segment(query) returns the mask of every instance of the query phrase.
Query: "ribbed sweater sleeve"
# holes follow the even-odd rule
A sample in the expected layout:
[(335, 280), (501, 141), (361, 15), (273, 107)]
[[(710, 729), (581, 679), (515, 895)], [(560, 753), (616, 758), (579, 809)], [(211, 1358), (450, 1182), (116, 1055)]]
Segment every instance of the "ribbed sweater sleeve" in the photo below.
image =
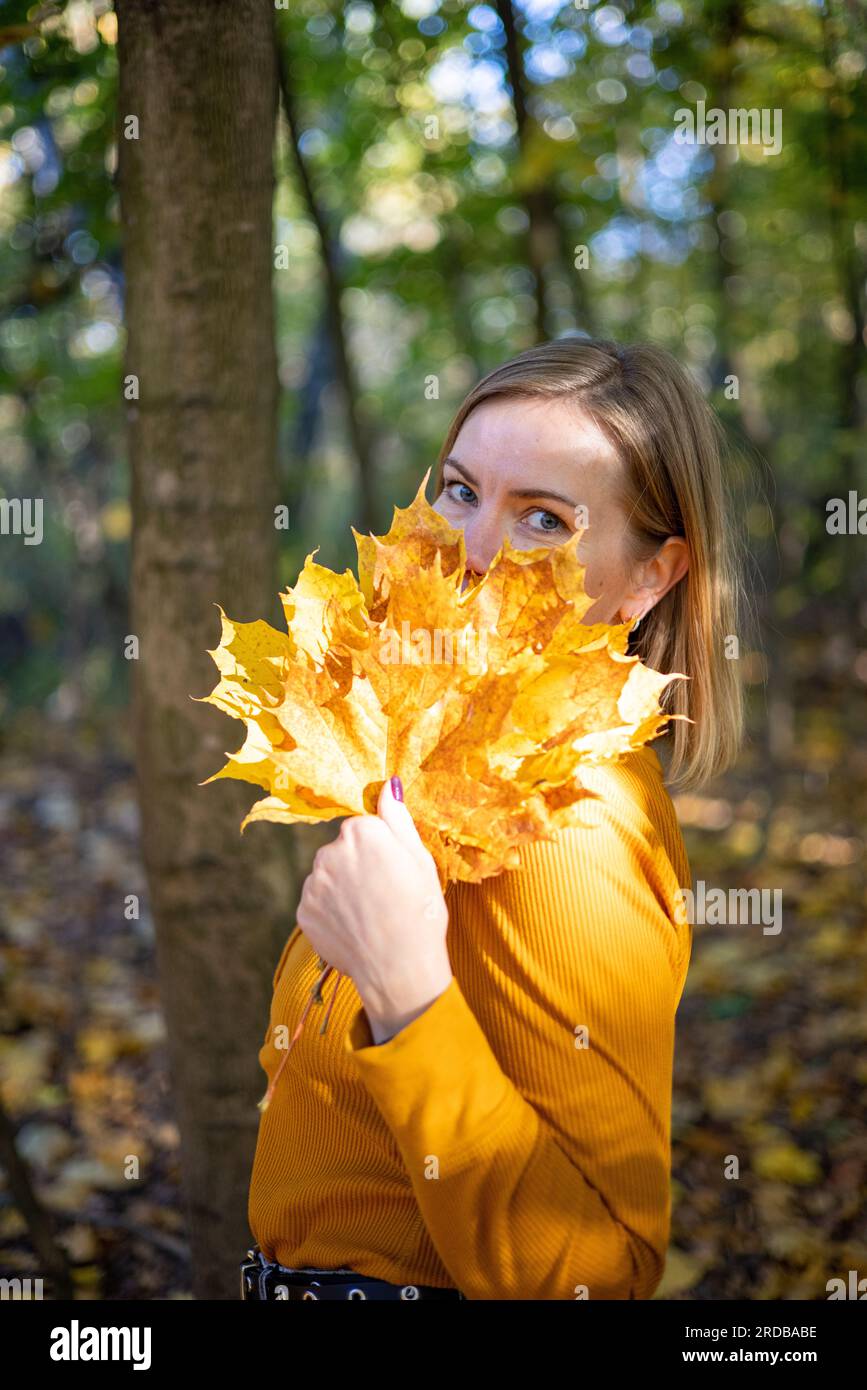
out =
[(458, 907), (467, 938), (483, 943), (470, 964), (423, 1013), (386, 1042), (375, 1047), (363, 1006), (355, 1010), (343, 1043), (398, 1146), (428, 1234), (452, 1280), (470, 1299), (621, 1299), (650, 1297), (662, 1276), (670, 1222), (670, 1118), (675, 1014), (690, 944), (688, 929), (677, 927), (674, 912), (677, 878), (649, 820), (620, 795), (588, 801), (583, 823), (522, 847), (520, 867), (477, 885), (450, 884), (449, 908)]

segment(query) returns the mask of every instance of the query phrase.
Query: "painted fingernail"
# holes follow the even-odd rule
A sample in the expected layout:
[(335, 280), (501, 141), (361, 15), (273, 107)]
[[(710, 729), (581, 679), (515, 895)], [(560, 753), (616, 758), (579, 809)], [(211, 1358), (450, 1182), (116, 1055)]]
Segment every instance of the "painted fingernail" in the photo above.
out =
[(402, 783), (400, 777), (394, 774), (391, 778), (391, 788), (394, 799), (403, 802), (403, 792)]

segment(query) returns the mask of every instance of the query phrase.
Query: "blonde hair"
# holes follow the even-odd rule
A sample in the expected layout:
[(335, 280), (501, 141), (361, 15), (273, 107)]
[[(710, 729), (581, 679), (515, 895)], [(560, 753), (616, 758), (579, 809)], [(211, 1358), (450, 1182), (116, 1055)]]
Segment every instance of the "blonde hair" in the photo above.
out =
[(725, 639), (741, 634), (739, 623), (748, 600), (743, 581), (746, 553), (726, 466), (729, 456), (723, 426), (691, 376), (667, 350), (653, 344), (620, 345), (610, 340), (566, 338), (535, 345), (489, 373), (467, 394), (452, 421), (438, 459), (434, 501), (443, 489), (443, 465), (468, 414), (481, 403), (497, 397), (565, 398), (591, 417), (615, 447), (624, 466), (624, 504), (627, 514), (628, 561), (632, 566), (654, 554), (669, 536), (683, 536), (688, 547), (689, 571), (644, 615), (628, 649), (655, 670), (681, 672), (691, 679), (671, 681), (660, 700), (667, 713), (686, 714), (693, 723), (674, 719), (667, 728), (671, 746), (666, 778), (680, 790), (698, 787), (734, 763), (744, 737), (744, 696), (738, 661), (726, 658)]

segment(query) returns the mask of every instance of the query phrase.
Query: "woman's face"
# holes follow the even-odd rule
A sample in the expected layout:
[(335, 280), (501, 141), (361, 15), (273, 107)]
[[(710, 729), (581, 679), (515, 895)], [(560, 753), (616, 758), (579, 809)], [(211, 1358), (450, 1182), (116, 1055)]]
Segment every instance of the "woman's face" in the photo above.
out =
[(577, 550), (579, 561), (586, 566), (585, 588), (596, 601), (583, 621), (610, 623), (644, 615), (687, 570), (687, 546), (681, 538), (668, 539), (654, 558), (630, 574), (625, 549), (627, 517), (620, 503), (622, 465), (612, 445), (589, 417), (565, 401), (515, 398), (487, 401), (473, 409), (461, 428), (443, 468), (444, 487), (433, 508), (465, 533), (468, 574), (483, 575), (507, 536), (516, 550), (561, 545), (585, 524), (587, 528)]

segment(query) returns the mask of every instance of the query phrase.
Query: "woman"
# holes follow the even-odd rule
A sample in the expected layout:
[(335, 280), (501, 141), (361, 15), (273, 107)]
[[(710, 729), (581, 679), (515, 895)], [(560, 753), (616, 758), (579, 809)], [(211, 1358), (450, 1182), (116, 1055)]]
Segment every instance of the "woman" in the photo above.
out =
[[(675, 1017), (692, 945), (679, 890), (691, 886), (690, 869), (657, 752), (646, 746), (611, 766), (581, 771), (592, 797), (580, 824), (520, 847), (520, 867), (476, 884), (449, 883), (445, 896), (398, 787), (385, 782), (375, 816), (352, 817), (316, 856), (276, 972), (270, 1024), (259, 1059), (271, 1082), (283, 1056), (274, 1031), (295, 1025), (316, 979), (320, 956), (349, 979), (337, 994), (327, 1033), (305, 1029), (262, 1117), (250, 1192), (249, 1220), (256, 1241), (242, 1283), (253, 1297), (449, 1297), (475, 1299), (649, 1299), (663, 1275), (670, 1221), (670, 1118)], [(689, 714), (669, 727), (668, 777), (682, 787), (697, 786), (733, 762), (743, 734), (741, 686), (725, 641), (737, 632), (737, 554), (723, 470), (720, 426), (693, 381), (669, 354), (655, 346), (568, 339), (536, 346), (488, 374), (467, 396), (448, 431), (436, 480), (435, 509), (466, 535), (467, 582), (484, 573), (507, 535), (516, 549), (561, 544), (586, 525), (579, 552), (593, 605), (586, 622), (639, 621), (633, 648), (655, 669), (687, 673), (662, 696), (668, 712)]]

